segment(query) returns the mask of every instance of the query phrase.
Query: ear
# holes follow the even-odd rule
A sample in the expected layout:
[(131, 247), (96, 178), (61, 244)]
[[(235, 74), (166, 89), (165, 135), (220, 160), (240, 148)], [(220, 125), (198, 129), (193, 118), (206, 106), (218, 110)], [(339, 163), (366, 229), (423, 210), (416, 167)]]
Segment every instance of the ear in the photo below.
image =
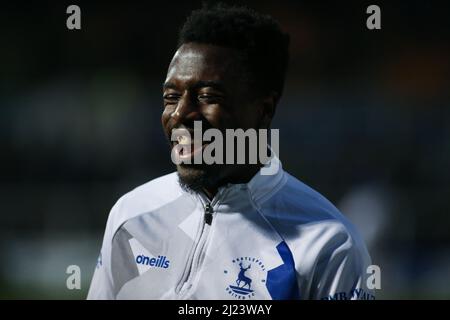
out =
[(279, 98), (279, 94), (275, 91), (271, 91), (268, 95), (264, 96), (260, 102), (260, 126), (258, 126), (262, 129), (268, 129), (274, 116), (277, 103)]

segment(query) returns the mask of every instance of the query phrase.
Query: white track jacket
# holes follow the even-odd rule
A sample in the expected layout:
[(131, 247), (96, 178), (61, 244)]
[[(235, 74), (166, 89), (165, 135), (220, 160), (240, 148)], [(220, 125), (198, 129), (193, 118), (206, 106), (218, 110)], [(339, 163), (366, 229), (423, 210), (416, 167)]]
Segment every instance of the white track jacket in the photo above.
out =
[(276, 157), (270, 161), (277, 161), (279, 169), (275, 175), (256, 174), (248, 184), (231, 184), (220, 188), (212, 202), (202, 193), (188, 193), (179, 186), (177, 174), (173, 173), (153, 180), (137, 188), (121, 197), (111, 211), (108, 219), (101, 252), (88, 295), (88, 299), (331, 299), (375, 299), (374, 295), (366, 286), (370, 258), (363, 242), (354, 228), (334, 206), (321, 195), (284, 171)]

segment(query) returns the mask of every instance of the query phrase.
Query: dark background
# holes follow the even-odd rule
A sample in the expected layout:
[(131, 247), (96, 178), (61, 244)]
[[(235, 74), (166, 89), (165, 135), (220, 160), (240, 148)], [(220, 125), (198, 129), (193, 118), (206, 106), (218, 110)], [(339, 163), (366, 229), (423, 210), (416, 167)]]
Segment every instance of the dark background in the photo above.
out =
[[(0, 298), (84, 298), (93, 272), (109, 210), (121, 195), (144, 182), (172, 171), (173, 167), (160, 124), (162, 108), (162, 85), (168, 65), (175, 50), (177, 32), (190, 10), (200, 7), (200, 1), (50, 2), (37, 1), (26, 4), (1, 3), (0, 8), (0, 171)], [(272, 125), (280, 130), (280, 156), (285, 169), (329, 198), (356, 224), (366, 240), (374, 263), (382, 268), (382, 289), (377, 294), (378, 298), (450, 298), (450, 95), (450, 35), (449, 10), (443, 1), (340, 2), (278, 1), (233, 1), (273, 15), (291, 35), (291, 62), (284, 94)], [(66, 9), (72, 3), (81, 7), (82, 30), (69, 31), (66, 27)], [(65, 269), (72, 264), (81, 266), (82, 290), (67, 290)], [(382, 30), (366, 29), (366, 7), (374, 3), (381, 7)]]

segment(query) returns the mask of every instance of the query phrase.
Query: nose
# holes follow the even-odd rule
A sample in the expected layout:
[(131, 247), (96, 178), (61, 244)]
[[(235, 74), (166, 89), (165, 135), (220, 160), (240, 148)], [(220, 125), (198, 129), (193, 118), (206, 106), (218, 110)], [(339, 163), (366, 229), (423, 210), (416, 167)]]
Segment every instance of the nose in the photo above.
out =
[(200, 120), (201, 116), (197, 105), (193, 98), (186, 92), (186, 93), (182, 95), (178, 101), (177, 107), (174, 111), (170, 116), (177, 124), (183, 124), (187, 122), (192, 122), (196, 120)]

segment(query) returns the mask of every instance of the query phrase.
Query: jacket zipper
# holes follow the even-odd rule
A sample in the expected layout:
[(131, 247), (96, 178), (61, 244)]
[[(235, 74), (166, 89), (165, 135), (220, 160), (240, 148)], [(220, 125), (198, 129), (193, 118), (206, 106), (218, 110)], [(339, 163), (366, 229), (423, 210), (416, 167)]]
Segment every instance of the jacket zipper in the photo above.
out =
[(210, 203), (207, 203), (204, 209), (204, 220), (206, 224), (211, 225), (212, 223), (213, 216), (213, 212), (214, 212), (212, 207)]
[[(193, 269), (198, 269), (199, 261), (196, 257), (200, 258), (203, 250), (207, 241), (207, 237), (212, 224), (214, 210), (214, 206), (218, 201), (221, 195), (220, 191), (215, 198), (211, 202), (206, 196), (200, 195), (200, 196), (204, 211), (202, 220), (201, 229), (198, 235), (195, 240), (195, 244), (193, 250), (191, 250), (187, 265), (184, 271), (181, 279), (176, 288), (176, 292), (180, 297), (185, 296), (193, 284), (189, 282), (193, 279), (193, 275), (195, 275), (195, 270)], [(208, 233), (206, 234), (205, 229), (208, 229)], [(187, 287), (183, 286), (187, 285)]]

